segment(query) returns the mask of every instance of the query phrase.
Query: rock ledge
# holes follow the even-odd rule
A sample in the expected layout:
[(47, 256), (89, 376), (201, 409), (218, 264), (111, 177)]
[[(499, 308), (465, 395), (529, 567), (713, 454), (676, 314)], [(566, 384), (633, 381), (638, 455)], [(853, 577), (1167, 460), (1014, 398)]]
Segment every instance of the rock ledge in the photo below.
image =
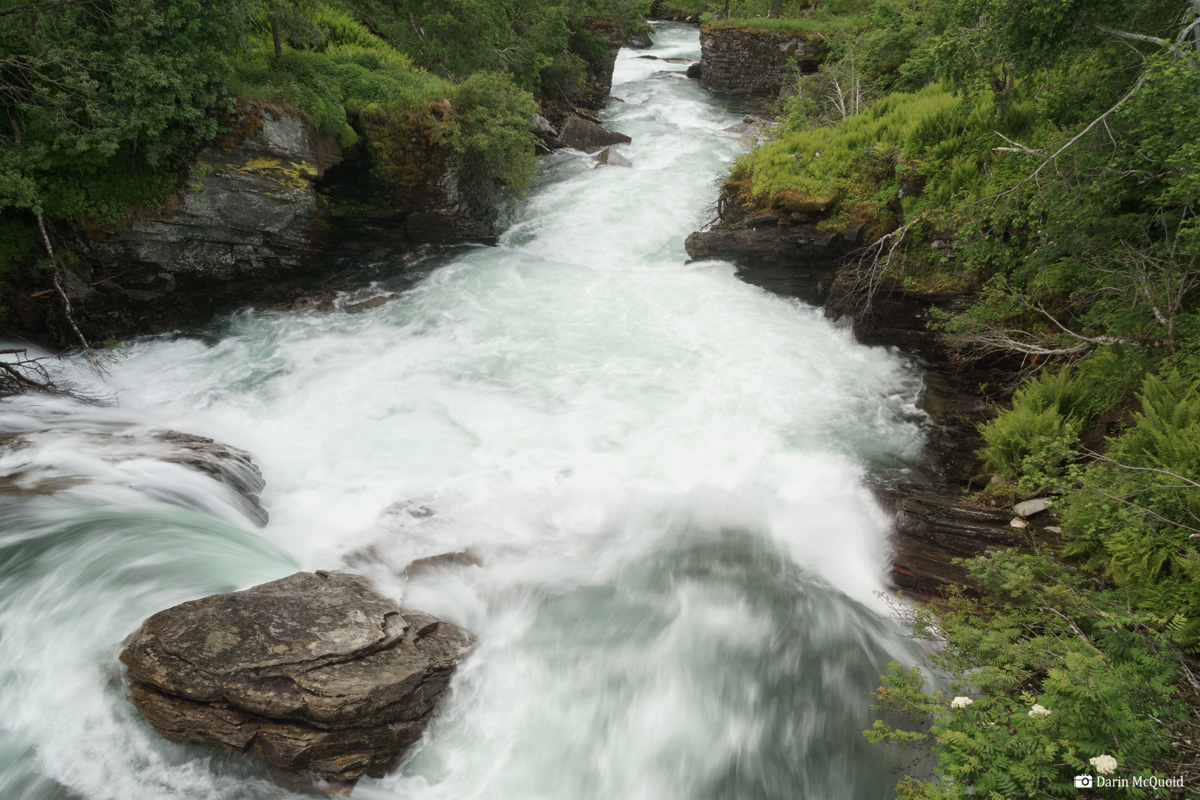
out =
[(179, 605), (151, 616), (130, 639), (120, 658), (133, 678), (129, 698), (161, 735), (176, 742), (207, 745), (257, 756), (274, 767), (341, 786), (352, 785), (364, 774), (379, 778), (398, 765), (406, 750), (416, 742), (438, 709), (457, 663), (475, 641), (473, 634), (420, 612), (403, 609), (374, 591), (365, 579), (350, 574), (320, 572), (295, 575), (239, 592), (214, 595)]

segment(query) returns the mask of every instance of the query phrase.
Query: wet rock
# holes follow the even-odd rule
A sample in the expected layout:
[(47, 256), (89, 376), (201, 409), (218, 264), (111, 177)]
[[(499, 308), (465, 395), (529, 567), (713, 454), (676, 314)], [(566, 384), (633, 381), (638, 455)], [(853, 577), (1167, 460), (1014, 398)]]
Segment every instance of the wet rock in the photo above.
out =
[(739, 275), (749, 282), (818, 305), (824, 303), (837, 273), (840, 259), (854, 246), (837, 231), (786, 222), (775, 212), (769, 211), (762, 214), (750, 215), (734, 224), (723, 224), (708, 230), (695, 232), (686, 238), (685, 248), (692, 259), (719, 259), (733, 261), (741, 268)]
[(631, 162), (623, 156), (612, 147), (608, 147), (593, 158), (598, 166), (609, 166), (630, 168), (633, 166)]
[(578, 115), (572, 114), (566, 117), (556, 142), (558, 146), (584, 150), (596, 147), (606, 147), (610, 145), (631, 143), (632, 139), (624, 134), (608, 131), (598, 124), (585, 119)]
[[(0, 447), (15, 451), (23, 450), (46, 437), (64, 436), (77, 437), (90, 444), (99, 446), (102, 459), (110, 463), (119, 463), (142, 459), (153, 459), (182, 466), (200, 472), (232, 489), (241, 498), (243, 510), (261, 526), (267, 524), (270, 517), (258, 498), (265, 487), (265, 480), (249, 453), (206, 437), (170, 430), (162, 430), (148, 433), (118, 434), (31, 431), (0, 436)], [(84, 475), (63, 475), (57, 469), (50, 475), (26, 462), (14, 459), (8, 472), (0, 475), (0, 493), (25, 496), (48, 495), (89, 483), (91, 478)]]
[(469, 551), (457, 551), (414, 560), (403, 570), (402, 575), (412, 577), (440, 570), (476, 566), (480, 566), (481, 562), (478, 557)]
[(131, 637), (120, 656), (132, 681), (129, 699), (161, 735), (175, 742), (206, 745), (255, 756), (281, 770), (343, 787), (353, 785), (363, 774), (378, 778), (395, 768), (437, 712), (458, 662), (475, 642), (472, 634), (421, 612), (403, 609), (374, 591), (362, 577), (341, 573), (301, 573), (240, 592), (208, 596), (152, 615)]
[(686, 74), (689, 79), (693, 79), (700, 80), (702, 77), (702, 66), (701, 62), (695, 62), (690, 64), (686, 71)]
[(225, 484), (237, 492), (246, 502), (246, 508), (261, 525), (266, 525), (269, 519), (268, 512), (260, 505), (259, 496), (265, 486), (265, 480), (248, 452), (218, 442), (210, 438), (169, 430), (153, 433), (154, 439), (170, 446), (173, 451), (160, 459), (166, 462), (179, 464), (204, 473)]
[(405, 221), (406, 232), (412, 241), (424, 244), (450, 244), (467, 241), (489, 244), (495, 244), (498, 240), (495, 227), (490, 221), (477, 219), (455, 213), (434, 210), (409, 213)]
[(625, 46), (635, 49), (643, 49), (651, 47), (653, 43), (651, 35), (645, 31), (637, 34), (630, 35), (625, 42)]
[(364, 301), (345, 305), (343, 310), (347, 313), (354, 314), (361, 313), (384, 305), (400, 298), (399, 294), (392, 293), (390, 294), (377, 296)]

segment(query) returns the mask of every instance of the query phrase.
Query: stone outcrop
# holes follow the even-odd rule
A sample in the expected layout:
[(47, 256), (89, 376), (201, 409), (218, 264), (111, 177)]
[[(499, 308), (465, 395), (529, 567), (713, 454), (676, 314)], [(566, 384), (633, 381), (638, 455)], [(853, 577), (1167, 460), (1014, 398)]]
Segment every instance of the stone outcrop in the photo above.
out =
[(173, 741), (253, 754), (279, 770), (345, 787), (365, 775), (380, 777), (395, 768), (437, 712), (459, 660), (470, 650), (475, 638), (466, 631), (422, 613), (400, 608), (373, 590), (363, 578), (343, 573), (301, 573), (239, 592), (209, 596), (154, 614), (132, 635), (120, 657), (130, 673), (130, 700), (161, 735)]
[(557, 147), (565, 147), (582, 150), (613, 145), (631, 143), (631, 138), (618, 132), (609, 131), (598, 124), (575, 114), (569, 114), (562, 122), (556, 141)]
[(268, 512), (260, 505), (259, 496), (265, 486), (263, 475), (248, 452), (224, 444), (207, 437), (167, 430), (154, 433), (151, 440), (170, 446), (168, 454), (159, 457), (162, 461), (179, 464), (208, 475), (233, 489), (243, 499), (245, 510), (261, 525), (266, 525), (269, 520)]
[(711, 24), (702, 27), (700, 37), (702, 53), (699, 79), (704, 86), (717, 91), (773, 96), (778, 94), (786, 76), (794, 67), (809, 72), (815, 71), (825, 56), (825, 49), (820, 40), (807, 33), (793, 33), (777, 30), (758, 30)]
[[(201, 151), (180, 194), (162, 209), (143, 213), (114, 228), (88, 228), (67, 244), (76, 256), (73, 268), (63, 272), (63, 282), (82, 332), (93, 341), (170, 329), (253, 303), (284, 303), (320, 283), (327, 288), (333, 251), (345, 259), (402, 256), (427, 243), (493, 242), (499, 190), (464, 180), (452, 158), (414, 154), (428, 174), (413, 197), (396, 198), (379, 187), (366, 147), (344, 150), (333, 137), (320, 135), (304, 117), (275, 110), (242, 106), (232, 130)], [(9, 300), (21, 327), (43, 341), (75, 344), (75, 336), (63, 316), (60, 300), (52, 289), (20, 287)]]
[(972, 586), (965, 569), (952, 561), (986, 555), (1007, 549), (1028, 547), (1036, 543), (1053, 546), (1059, 542), (1058, 528), (1050, 524), (1013, 526), (1013, 510), (973, 504), (957, 485), (930, 483), (877, 487), (876, 492), (883, 504), (894, 512), (895, 520), (892, 538), (893, 551), (891, 579), (896, 586), (918, 596), (936, 595), (952, 585)]
[[(815, 305), (823, 305), (828, 298), (844, 256), (889, 229), (893, 222), (887, 211), (865, 206), (841, 225), (828, 225), (828, 213), (836, 202), (833, 198), (759, 210), (747, 208), (729, 195), (728, 188), (719, 205), (722, 217), (716, 225), (689, 235), (684, 244), (692, 259), (725, 259), (756, 270), (764, 279), (773, 273), (771, 290), (798, 297)], [(743, 123), (751, 130), (754, 125)]]
[(597, 166), (612, 166), (630, 168), (634, 165), (611, 146), (610, 146), (594, 157)]

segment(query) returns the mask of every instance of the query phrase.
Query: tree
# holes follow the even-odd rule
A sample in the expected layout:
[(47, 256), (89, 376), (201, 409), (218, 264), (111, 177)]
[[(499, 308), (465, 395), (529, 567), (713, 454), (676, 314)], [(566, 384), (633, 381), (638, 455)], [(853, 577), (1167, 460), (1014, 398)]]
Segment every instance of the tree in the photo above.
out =
[(301, 41), (307, 44), (318, 44), (321, 34), (311, 22), (311, 17), (318, 7), (316, 0), (267, 0), (265, 9), (270, 28), (276, 61), (282, 60), (282, 44), (284, 38)]

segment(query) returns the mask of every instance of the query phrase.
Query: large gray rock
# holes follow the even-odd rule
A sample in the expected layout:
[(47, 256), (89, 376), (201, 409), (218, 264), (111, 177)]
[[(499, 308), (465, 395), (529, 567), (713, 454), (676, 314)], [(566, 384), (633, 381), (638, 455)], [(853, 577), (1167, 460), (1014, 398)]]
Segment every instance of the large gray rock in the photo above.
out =
[(403, 609), (374, 591), (365, 579), (351, 574), (320, 572), (295, 575), (239, 592), (208, 596), (152, 615), (130, 639), (120, 657), (133, 681), (129, 698), (159, 733), (170, 740), (251, 754), (284, 771), (346, 786), (366, 775), (379, 778), (398, 765), (405, 751), (416, 742), (439, 707), (455, 668), (476, 639), (470, 633), (421, 612)]
[(555, 144), (560, 147), (568, 147), (581, 150), (597, 147), (606, 147), (610, 145), (630, 143), (632, 138), (620, 133), (608, 131), (600, 125), (589, 121), (577, 115), (567, 115), (563, 122)]
[(598, 166), (611, 166), (631, 168), (633, 164), (613, 148), (611, 145), (593, 158)]

